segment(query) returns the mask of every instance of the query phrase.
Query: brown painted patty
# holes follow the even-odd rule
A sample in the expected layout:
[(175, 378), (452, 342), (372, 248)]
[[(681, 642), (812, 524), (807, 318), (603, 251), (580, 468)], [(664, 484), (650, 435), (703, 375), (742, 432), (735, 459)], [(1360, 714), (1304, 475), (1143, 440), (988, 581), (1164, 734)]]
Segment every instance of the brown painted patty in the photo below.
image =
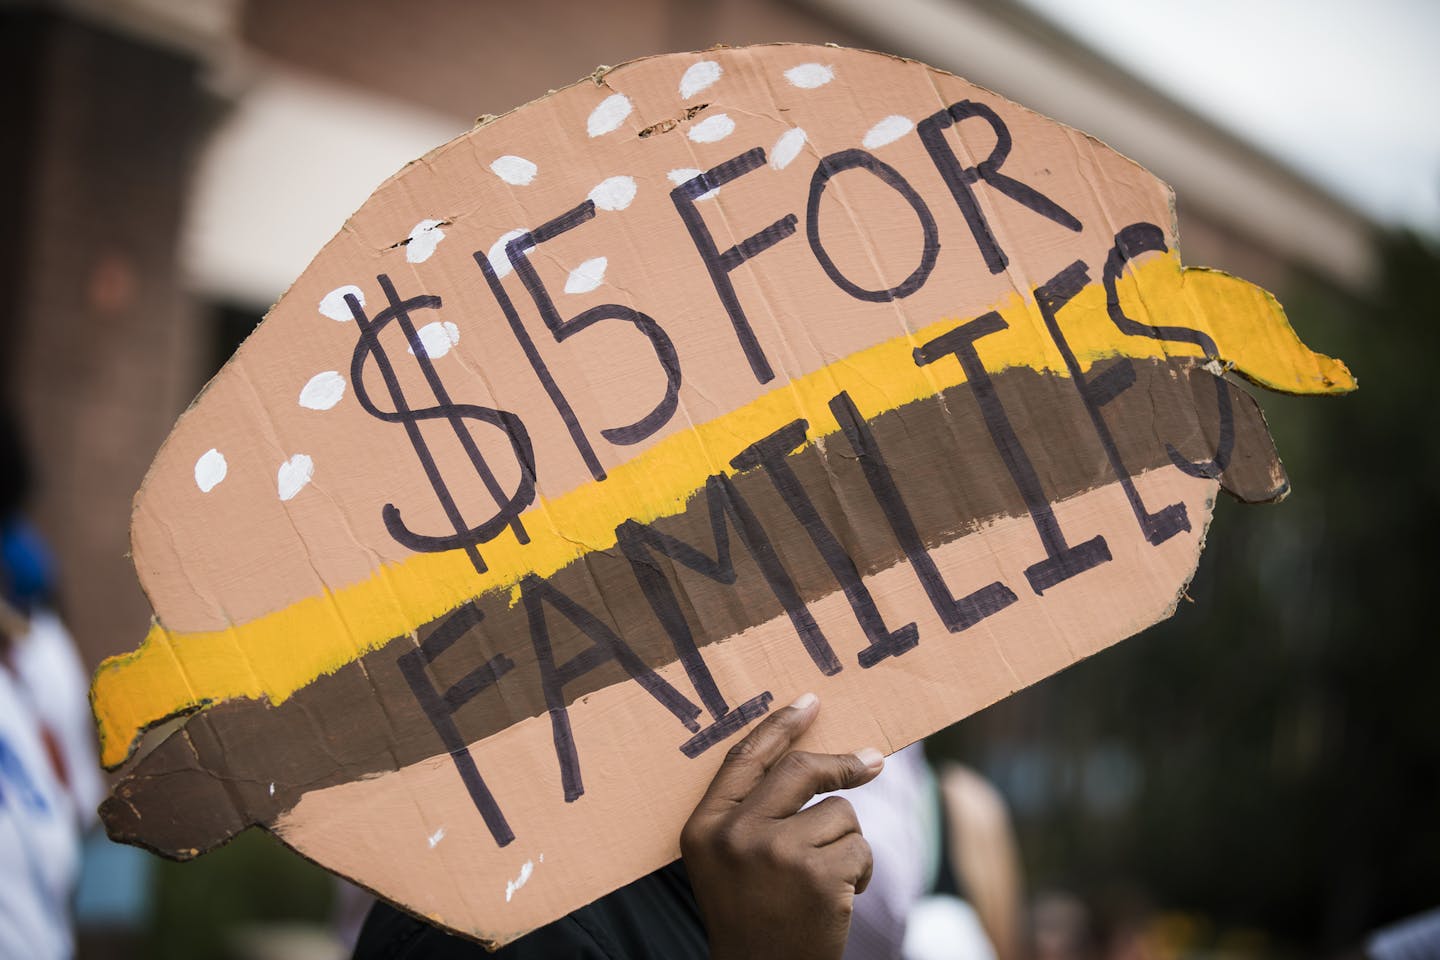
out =
[[(279, 706), (256, 700), (228, 701), (201, 712), (134, 766), (101, 810), (111, 836), (183, 858), (208, 849), (253, 823), (271, 823), (306, 792), (398, 768), (448, 751), (400, 667), (401, 656), (416, 649), (416, 640), (406, 635), (302, 689)], [(963, 385), (876, 417), (868, 425), (923, 542), (930, 548), (956, 539), (999, 517), (1025, 515), (1025, 503), (1000, 458), (970, 387)], [(418, 630), (421, 644), (447, 630), (455, 639), (433, 657), (427, 676), (441, 693), (497, 657), (511, 664), (503, 676), (455, 709), (452, 719), (463, 743), (474, 743), (547, 710), (526, 609), (506, 592), (481, 597), (455, 621), (444, 617)], [(1171, 463), (1167, 442), (1196, 462), (1212, 456), (1220, 429), (1214, 377), (1190, 361), (1116, 361), (1092, 370), (1092, 383), (1112, 368), (1133, 362), (1136, 381), (1102, 409), (1124, 465), (1131, 474)], [(992, 376), (996, 392), (1031, 461), (1047, 501), (1058, 502), (1117, 479), (1072, 380), (1017, 367)], [(890, 567), (904, 557), (848, 440), (840, 433), (791, 453), (785, 461), (862, 576)], [(676, 661), (676, 649), (637, 584), (635, 570), (620, 548), (589, 553), (545, 581), (606, 625), (651, 669)], [(755, 561), (729, 524), (735, 580), (722, 583), (657, 555), (652, 569), (664, 572), (699, 649), (786, 613)], [(812, 601), (839, 590), (839, 583), (764, 469), (736, 474), (733, 488), (754, 514), (803, 601)], [(1247, 394), (1226, 383), (1234, 414), (1235, 448), (1220, 482), (1236, 497), (1249, 501), (1271, 500), (1285, 491), (1284, 477), (1259, 408)], [(714, 558), (716, 549), (704, 494), (652, 527)], [(594, 646), (572, 621), (550, 608), (545, 619), (557, 665)], [(566, 704), (629, 677), (613, 658), (575, 677), (562, 689)], [(1092, 535), (1085, 530), (1067, 530), (1072, 545)], [(951, 584), (957, 596), (985, 585)]]

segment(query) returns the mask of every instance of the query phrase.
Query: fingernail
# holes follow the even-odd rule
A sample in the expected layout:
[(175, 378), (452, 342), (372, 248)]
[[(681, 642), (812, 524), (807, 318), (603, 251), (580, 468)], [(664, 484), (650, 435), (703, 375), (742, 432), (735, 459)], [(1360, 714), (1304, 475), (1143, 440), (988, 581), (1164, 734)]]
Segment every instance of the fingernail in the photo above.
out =
[(873, 748), (864, 748), (855, 753), (856, 758), (868, 769), (878, 769), (882, 767), (885, 759), (884, 755), (880, 750)]
[(790, 706), (792, 709), (801, 710), (807, 709), (814, 705), (818, 699), (814, 693), (807, 692), (798, 697)]

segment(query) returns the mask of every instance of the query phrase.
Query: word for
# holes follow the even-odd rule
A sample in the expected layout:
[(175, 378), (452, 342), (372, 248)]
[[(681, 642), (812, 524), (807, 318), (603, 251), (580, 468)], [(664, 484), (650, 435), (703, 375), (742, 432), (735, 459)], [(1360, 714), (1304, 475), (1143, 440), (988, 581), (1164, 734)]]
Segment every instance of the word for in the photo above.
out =
[[(450, 533), (435, 535), (412, 531), (393, 502), (382, 507), (383, 522), (393, 538), (415, 552), (464, 549), (478, 572), (488, 569), (478, 548), (508, 528), (522, 545), (529, 541), (520, 517), (536, 496), (534, 449), (522, 419), (512, 412), (453, 401), (420, 340), (412, 313), (441, 308), (439, 295), (401, 298), (387, 275), (376, 278), (389, 304), (372, 319), (353, 295), (344, 297), (360, 331), (352, 358), (351, 379), (362, 408), (372, 416), (403, 427), (451, 526)], [(940, 245), (936, 220), (926, 202), (900, 172), (864, 149), (845, 149), (820, 158), (810, 180), (804, 237), (816, 261), (838, 289), (858, 301), (885, 302), (907, 298), (922, 289), (936, 267)], [(988, 271), (1003, 272), (1010, 260), (991, 229), (975, 193), (979, 182), (1069, 231), (1082, 231), (1081, 221), (1039, 191), (1001, 171), (1013, 145), (1009, 129), (991, 108), (971, 101), (960, 101), (918, 123), (916, 132), (964, 219)], [(845, 275), (827, 250), (820, 229), (820, 204), (833, 178), (850, 171), (864, 171), (900, 197), (916, 217), (923, 237), (913, 270), (894, 287), (866, 288)], [(604, 303), (566, 318), (529, 257), (535, 249), (591, 221), (597, 215), (594, 201), (589, 199), (509, 241), (504, 251), (549, 333), (558, 344), (602, 322), (626, 323), (646, 339), (665, 378), (665, 389), (650, 411), (635, 422), (599, 429), (602, 439), (620, 446), (637, 444), (667, 426), (677, 409), (682, 372), (672, 339), (657, 320), (630, 306)], [(792, 212), (735, 245), (721, 250), (696, 201), (766, 166), (766, 151), (758, 146), (693, 177), (670, 191), (671, 201), (694, 246), (757, 383), (773, 381), (774, 369), (756, 336), (730, 274), (798, 232), (799, 217)], [(569, 398), (548, 367), (485, 251), (473, 257), (510, 329), (567, 430), (576, 450), (596, 482), (607, 478), (591, 436), (578, 419)], [(496, 506), (490, 518), (471, 525), (440, 471), (420, 426), (427, 420), (448, 424)], [(391, 323), (398, 324), (436, 401), (412, 406), (402, 391), (393, 363), (381, 345), (380, 334)], [(505, 433), (519, 470), (514, 489), (503, 489), (471, 432), (479, 424)], [(958, 157), (945, 131), (967, 120), (987, 123), (996, 141), (986, 159), (967, 167)], [(364, 371), (372, 360), (390, 396), (388, 410), (375, 403), (365, 385)]]

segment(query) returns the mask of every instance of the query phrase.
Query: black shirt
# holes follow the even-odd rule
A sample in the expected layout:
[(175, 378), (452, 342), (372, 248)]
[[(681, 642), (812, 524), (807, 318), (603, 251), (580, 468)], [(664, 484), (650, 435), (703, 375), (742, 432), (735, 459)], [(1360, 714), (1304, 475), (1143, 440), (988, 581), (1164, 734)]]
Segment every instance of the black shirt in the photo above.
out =
[(449, 934), (380, 901), (368, 914), (354, 954), (354, 960), (524, 960), (563, 958), (581, 960), (704, 960), (710, 956), (704, 926), (682, 862), (678, 860), (490, 954), (475, 942)]

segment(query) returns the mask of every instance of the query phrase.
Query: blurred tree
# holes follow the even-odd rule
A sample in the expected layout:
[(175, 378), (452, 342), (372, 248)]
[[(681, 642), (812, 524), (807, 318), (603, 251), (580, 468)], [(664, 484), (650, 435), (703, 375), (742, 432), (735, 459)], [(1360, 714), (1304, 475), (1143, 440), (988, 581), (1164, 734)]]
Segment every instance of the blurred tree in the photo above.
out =
[(269, 923), (295, 921), (323, 924), (329, 918), (336, 887), (328, 872), (292, 852), (262, 830), (251, 829), (222, 848), (186, 864), (162, 861), (155, 873), (155, 905), (144, 956), (156, 960), (193, 960), (198, 957), (224, 960), (235, 956), (235, 936), (243, 928)]

